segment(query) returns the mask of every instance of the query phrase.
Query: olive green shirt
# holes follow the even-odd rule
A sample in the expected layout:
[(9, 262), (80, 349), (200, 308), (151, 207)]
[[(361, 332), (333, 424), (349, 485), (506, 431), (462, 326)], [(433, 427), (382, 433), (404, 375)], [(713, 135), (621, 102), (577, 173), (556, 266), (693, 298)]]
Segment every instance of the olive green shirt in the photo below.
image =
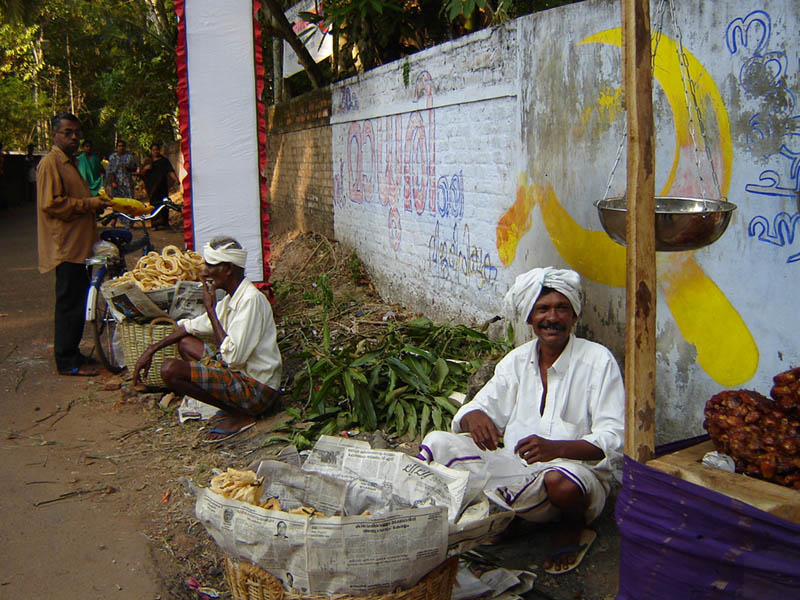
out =
[(101, 205), (101, 201), (98, 197), (93, 198), (86, 183), (78, 171), (75, 160), (54, 145), (49, 153), (38, 163), (36, 176), (37, 192), (38, 246), (39, 271), (43, 273), (53, 269), (63, 262), (82, 263), (91, 255), (92, 246), (96, 238), (95, 212)]

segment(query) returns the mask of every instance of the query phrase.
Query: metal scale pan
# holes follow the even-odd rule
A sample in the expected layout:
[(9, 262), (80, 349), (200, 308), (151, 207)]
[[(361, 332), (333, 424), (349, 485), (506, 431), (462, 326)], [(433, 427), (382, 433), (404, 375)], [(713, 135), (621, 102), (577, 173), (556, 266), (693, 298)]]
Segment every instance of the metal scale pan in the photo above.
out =
[[(684, 251), (698, 249), (715, 242), (726, 230), (736, 205), (730, 202), (686, 197), (655, 197), (655, 251)], [(600, 200), (595, 202), (603, 228), (614, 241), (622, 245), (626, 245), (626, 225), (627, 209), (625, 197), (615, 197)]]

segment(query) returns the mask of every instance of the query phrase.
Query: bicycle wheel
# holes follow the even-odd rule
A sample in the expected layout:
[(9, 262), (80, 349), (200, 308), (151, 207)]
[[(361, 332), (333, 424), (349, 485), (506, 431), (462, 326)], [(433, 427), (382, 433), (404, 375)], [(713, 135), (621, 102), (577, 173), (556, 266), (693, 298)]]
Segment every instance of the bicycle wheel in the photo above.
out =
[[(122, 346), (117, 327), (117, 322), (99, 289), (99, 284), (94, 299), (94, 307), (92, 323), (93, 334), (98, 357), (106, 369), (113, 373), (120, 373), (125, 366)], [(107, 278), (107, 274), (103, 276), (103, 281)]]

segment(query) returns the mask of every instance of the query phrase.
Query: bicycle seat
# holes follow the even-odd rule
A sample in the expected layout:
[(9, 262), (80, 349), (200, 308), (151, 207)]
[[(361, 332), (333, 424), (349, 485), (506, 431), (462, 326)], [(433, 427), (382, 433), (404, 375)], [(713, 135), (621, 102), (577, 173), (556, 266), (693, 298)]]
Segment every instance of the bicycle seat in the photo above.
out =
[(100, 238), (105, 241), (109, 241), (119, 247), (121, 247), (126, 244), (130, 243), (133, 238), (131, 230), (115, 228), (102, 231), (100, 235)]

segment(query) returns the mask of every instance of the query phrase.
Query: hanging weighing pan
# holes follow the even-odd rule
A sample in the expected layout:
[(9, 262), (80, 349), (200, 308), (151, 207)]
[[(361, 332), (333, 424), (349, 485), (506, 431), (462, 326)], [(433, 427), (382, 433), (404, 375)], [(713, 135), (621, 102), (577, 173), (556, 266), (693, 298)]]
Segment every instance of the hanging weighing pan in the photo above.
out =
[[(715, 242), (726, 230), (736, 205), (729, 202), (696, 198), (676, 197), (655, 197), (655, 251), (684, 251), (698, 249)], [(625, 196), (600, 200), (595, 203), (603, 228), (614, 241), (622, 245), (626, 245), (626, 225), (627, 209)]]

